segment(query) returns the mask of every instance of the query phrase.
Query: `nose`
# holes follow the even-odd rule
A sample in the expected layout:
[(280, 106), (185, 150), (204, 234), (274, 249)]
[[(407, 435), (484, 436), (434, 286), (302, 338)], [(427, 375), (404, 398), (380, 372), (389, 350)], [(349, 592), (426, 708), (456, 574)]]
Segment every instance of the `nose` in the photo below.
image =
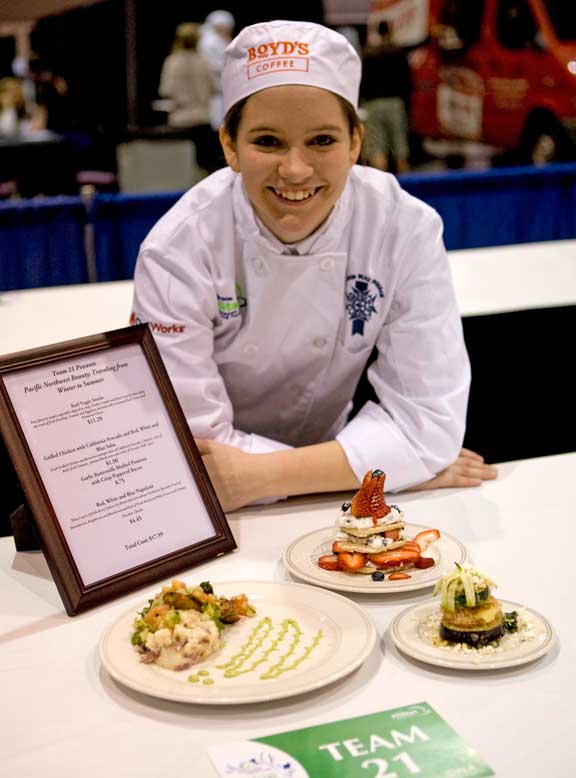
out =
[(278, 169), (278, 173), (283, 180), (293, 183), (301, 183), (307, 180), (313, 173), (313, 167), (308, 160), (306, 151), (295, 147), (291, 147), (283, 154)]

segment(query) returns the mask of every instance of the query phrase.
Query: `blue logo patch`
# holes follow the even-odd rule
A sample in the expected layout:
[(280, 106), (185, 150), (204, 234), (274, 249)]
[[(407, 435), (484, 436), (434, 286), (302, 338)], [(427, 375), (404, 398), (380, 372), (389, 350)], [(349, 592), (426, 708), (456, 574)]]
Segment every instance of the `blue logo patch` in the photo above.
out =
[(384, 298), (384, 293), (381, 285), (376, 279), (372, 279), (362, 274), (347, 275), (346, 309), (348, 314), (348, 318), (352, 321), (352, 335), (358, 334), (364, 336), (364, 325), (377, 310), (375, 303), (378, 298)]

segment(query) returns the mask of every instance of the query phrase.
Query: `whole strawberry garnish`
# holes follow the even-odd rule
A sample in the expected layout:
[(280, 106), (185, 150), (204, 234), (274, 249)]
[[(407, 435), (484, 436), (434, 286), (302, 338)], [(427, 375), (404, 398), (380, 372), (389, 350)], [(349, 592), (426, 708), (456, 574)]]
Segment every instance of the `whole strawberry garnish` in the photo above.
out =
[(350, 511), (351, 515), (357, 518), (370, 516), (370, 500), (373, 489), (373, 485), (372, 471), (368, 471), (365, 475), (362, 484), (360, 488), (353, 498), (350, 507)]
[(373, 479), (376, 474), (376, 483), (372, 492), (370, 500), (370, 505), (371, 515), (374, 520), (374, 524), (377, 524), (376, 520), (385, 516), (392, 511), (391, 509), (386, 503), (384, 495), (384, 486), (386, 475), (381, 471), (378, 470), (373, 472)]
[(378, 519), (383, 517), (391, 511), (390, 507), (386, 504), (383, 491), (385, 479), (385, 474), (380, 470), (368, 471), (365, 475), (361, 487), (352, 500), (350, 511), (353, 516), (358, 518), (363, 517), (372, 517), (375, 525)]

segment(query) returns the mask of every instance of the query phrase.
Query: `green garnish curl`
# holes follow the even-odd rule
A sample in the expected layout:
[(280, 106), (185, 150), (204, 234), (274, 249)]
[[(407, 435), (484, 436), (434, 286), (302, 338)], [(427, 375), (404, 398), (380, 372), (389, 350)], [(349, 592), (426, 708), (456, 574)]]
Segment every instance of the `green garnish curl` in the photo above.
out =
[(455, 562), (456, 570), (443, 576), (436, 584), (433, 592), (434, 596), (441, 592), (441, 606), (443, 610), (454, 612), (457, 605), (463, 607), (477, 607), (489, 598), (491, 588), (496, 588), (495, 582), (477, 570), (469, 566), (463, 567)]

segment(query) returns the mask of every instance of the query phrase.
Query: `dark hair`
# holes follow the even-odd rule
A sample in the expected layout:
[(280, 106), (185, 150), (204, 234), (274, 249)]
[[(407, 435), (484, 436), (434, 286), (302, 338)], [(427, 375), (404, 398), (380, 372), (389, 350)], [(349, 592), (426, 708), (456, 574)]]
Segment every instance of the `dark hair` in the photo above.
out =
[[(236, 141), (243, 110), (249, 97), (246, 97), (235, 104), (229, 109), (224, 119), (223, 126), (224, 131), (231, 139), (234, 143)], [(354, 130), (359, 129), (362, 125), (354, 107), (345, 99), (339, 95), (334, 94), (341, 107), (348, 124), (350, 134), (352, 137)]]
[(242, 99), (233, 105), (231, 107), (225, 115), (223, 123), (223, 130), (230, 138), (234, 142), (236, 141), (239, 127), (244, 107), (248, 99), (248, 97)]

